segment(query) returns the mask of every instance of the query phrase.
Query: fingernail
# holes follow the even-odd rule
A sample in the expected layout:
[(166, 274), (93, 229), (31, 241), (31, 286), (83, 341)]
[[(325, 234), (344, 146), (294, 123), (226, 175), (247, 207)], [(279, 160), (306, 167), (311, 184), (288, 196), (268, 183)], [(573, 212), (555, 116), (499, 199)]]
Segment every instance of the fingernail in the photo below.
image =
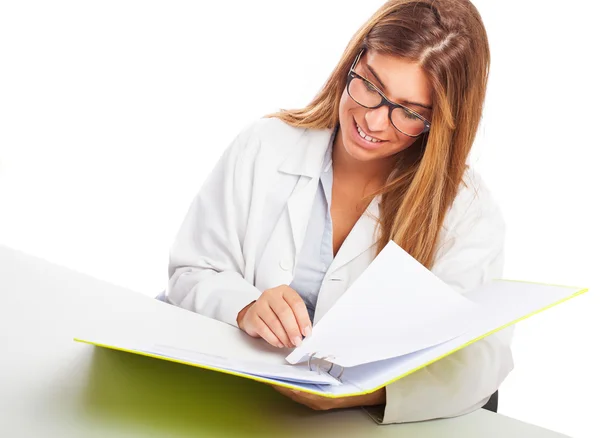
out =
[(277, 346), (280, 348), (284, 348), (284, 346), (280, 341)]
[(309, 326), (308, 326), (304, 328), (304, 333), (305, 337), (307, 337), (311, 335), (312, 333), (311, 327)]
[(293, 342), (296, 347), (300, 346), (300, 345), (302, 341), (302, 339), (298, 336), (293, 339)]

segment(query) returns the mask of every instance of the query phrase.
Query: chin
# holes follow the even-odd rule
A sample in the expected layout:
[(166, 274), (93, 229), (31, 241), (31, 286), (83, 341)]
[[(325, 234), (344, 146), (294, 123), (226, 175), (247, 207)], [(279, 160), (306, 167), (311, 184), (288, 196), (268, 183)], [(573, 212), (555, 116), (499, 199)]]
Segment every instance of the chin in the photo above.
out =
[(389, 142), (385, 142), (381, 145), (379, 147), (365, 144), (358, 138), (354, 118), (351, 117), (349, 121), (347, 121), (342, 125), (340, 125), (342, 136), (342, 142), (346, 153), (356, 160), (366, 162), (381, 159), (394, 154), (395, 152), (389, 153), (389, 147), (391, 146)]
[(344, 141), (344, 148), (347, 154), (351, 156), (354, 159), (358, 161), (367, 162), (376, 160), (382, 158), (381, 156), (373, 151), (363, 149), (350, 140), (350, 142)]

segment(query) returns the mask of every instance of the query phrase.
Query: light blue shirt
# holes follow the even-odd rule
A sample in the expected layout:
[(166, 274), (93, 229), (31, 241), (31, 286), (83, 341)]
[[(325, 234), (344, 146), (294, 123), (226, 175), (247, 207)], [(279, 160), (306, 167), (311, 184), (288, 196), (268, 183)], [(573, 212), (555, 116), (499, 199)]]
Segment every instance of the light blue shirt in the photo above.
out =
[(306, 305), (312, 324), (318, 296), (324, 277), (333, 260), (333, 227), (330, 213), (333, 181), (332, 152), (333, 142), (337, 128), (332, 134), (325, 157), (319, 185), (313, 205), (303, 245), (299, 254), (292, 283), (290, 287), (299, 293)]

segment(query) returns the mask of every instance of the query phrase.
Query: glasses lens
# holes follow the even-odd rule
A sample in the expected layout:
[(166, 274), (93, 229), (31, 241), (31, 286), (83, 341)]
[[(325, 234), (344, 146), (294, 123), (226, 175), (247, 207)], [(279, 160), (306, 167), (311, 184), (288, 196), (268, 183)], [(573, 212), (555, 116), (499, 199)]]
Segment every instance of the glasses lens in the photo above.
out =
[[(372, 87), (372, 85), (360, 78), (354, 77), (350, 82), (348, 89), (349, 94), (356, 102), (365, 107), (369, 108), (373, 108), (379, 105), (382, 101), (382, 97), (377, 90)], [(409, 111), (402, 108), (395, 108), (392, 112), (392, 122), (395, 127), (402, 132), (409, 135), (416, 136), (420, 135), (425, 129), (425, 123), (418, 117)]]
[(382, 99), (381, 95), (368, 83), (360, 78), (355, 77), (351, 80), (348, 91), (351, 97), (358, 103), (363, 106), (368, 107), (375, 107), (379, 105)]
[(416, 136), (422, 133), (425, 128), (425, 124), (423, 120), (418, 117), (414, 114), (403, 108), (395, 108), (392, 112), (391, 117), (393, 125), (398, 129), (404, 133), (409, 135)]

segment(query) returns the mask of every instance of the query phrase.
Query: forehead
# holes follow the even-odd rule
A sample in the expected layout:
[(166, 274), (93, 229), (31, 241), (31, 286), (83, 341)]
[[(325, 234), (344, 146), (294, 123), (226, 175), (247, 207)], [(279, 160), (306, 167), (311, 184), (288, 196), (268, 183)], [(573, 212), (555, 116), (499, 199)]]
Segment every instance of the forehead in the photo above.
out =
[(382, 82), (380, 85), (376, 80), (375, 85), (383, 87), (382, 91), (386, 93), (387, 97), (396, 102), (401, 103), (407, 101), (416, 102), (431, 106), (432, 104), (432, 90), (428, 79), (419, 64), (406, 59), (389, 55), (380, 54), (373, 51), (368, 51), (362, 55), (357, 68), (363, 73), (365, 73), (368, 79), (373, 81), (375, 78), (367, 66), (371, 67)]

